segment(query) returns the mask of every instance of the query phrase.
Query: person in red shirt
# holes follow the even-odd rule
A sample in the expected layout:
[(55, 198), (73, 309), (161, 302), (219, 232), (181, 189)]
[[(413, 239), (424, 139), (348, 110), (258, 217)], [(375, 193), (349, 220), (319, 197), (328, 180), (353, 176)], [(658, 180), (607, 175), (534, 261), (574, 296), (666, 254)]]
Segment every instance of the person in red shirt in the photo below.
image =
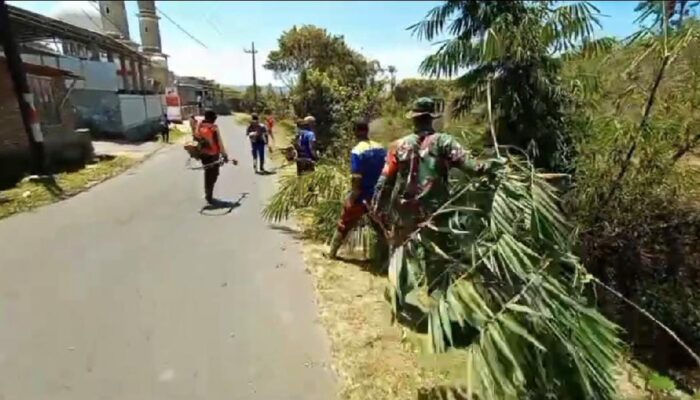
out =
[(222, 157), (224, 162), (228, 162), (228, 156), (218, 127), (215, 123), (217, 116), (215, 112), (207, 109), (204, 113), (204, 120), (198, 124), (195, 138), (202, 142), (201, 157), (201, 161), (204, 166), (204, 176), (205, 198), (208, 204), (214, 204), (215, 200), (213, 196), (214, 187), (218, 177), (220, 166), (219, 161)]

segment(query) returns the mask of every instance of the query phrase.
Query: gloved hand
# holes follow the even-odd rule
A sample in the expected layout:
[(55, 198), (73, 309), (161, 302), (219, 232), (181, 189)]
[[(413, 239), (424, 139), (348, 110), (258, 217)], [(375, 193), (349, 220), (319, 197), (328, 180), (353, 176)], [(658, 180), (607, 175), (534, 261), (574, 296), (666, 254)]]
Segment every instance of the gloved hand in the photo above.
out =
[(228, 155), (225, 153), (222, 154), (223, 162), (226, 163), (227, 163), (229, 159), (228, 160)]

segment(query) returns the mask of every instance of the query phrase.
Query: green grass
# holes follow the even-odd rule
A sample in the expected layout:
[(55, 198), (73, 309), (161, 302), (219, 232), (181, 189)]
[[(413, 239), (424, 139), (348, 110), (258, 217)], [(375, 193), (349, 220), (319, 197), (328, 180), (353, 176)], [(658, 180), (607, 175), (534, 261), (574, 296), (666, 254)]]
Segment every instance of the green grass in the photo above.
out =
[(236, 122), (240, 124), (245, 125), (249, 124), (251, 120), (251, 118), (250, 114), (244, 113), (234, 113), (234, 118)]
[(139, 161), (128, 157), (119, 156), (112, 159), (95, 163), (75, 172), (68, 172), (55, 175), (53, 179), (44, 179), (36, 181), (24, 181), (14, 188), (0, 192), (0, 220), (14, 214), (27, 211), (68, 198), (86, 190), (95, 185), (124, 171)]

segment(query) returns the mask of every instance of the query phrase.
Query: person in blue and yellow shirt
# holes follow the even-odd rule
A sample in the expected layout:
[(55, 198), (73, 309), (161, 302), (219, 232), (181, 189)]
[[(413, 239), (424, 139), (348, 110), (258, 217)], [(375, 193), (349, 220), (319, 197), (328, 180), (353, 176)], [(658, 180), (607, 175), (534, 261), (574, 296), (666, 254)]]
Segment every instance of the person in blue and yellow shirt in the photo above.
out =
[[(368, 204), (373, 196), (375, 186), (382, 172), (387, 154), (382, 145), (369, 139), (369, 125), (365, 120), (355, 122), (354, 129), (358, 142), (351, 152), (352, 189), (345, 202), (342, 215), (338, 223), (337, 229), (332, 239), (329, 254), (330, 258), (337, 258), (337, 252), (346, 237), (368, 211)], [(370, 220), (373, 227), (377, 232), (380, 240), (384, 240), (384, 235), (379, 226), (374, 221)]]

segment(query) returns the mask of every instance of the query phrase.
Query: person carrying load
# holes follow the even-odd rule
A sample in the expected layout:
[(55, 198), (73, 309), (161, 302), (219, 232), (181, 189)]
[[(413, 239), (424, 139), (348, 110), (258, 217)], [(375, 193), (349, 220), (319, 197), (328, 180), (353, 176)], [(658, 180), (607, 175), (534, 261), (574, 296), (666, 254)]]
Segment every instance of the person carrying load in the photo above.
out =
[[(215, 112), (207, 109), (204, 113), (204, 118), (202, 122), (198, 124), (194, 137), (197, 144), (197, 150), (198, 154), (194, 154), (194, 158), (199, 158), (204, 166), (204, 178), (205, 198), (208, 204), (214, 204), (213, 190), (219, 175), (220, 164), (228, 162), (228, 156), (218, 127), (215, 123), (217, 116)], [(194, 151), (187, 149), (192, 157)], [(235, 158), (232, 163), (237, 164)]]
[(257, 114), (252, 114), (251, 118), (251, 122), (246, 131), (246, 133), (251, 143), (251, 151), (252, 149), (254, 171), (257, 173), (265, 173), (264, 165), (265, 161), (265, 147), (269, 145), (269, 140), (271, 136), (271, 131), (269, 131), (264, 124), (260, 123), (259, 118)]
[(297, 175), (300, 176), (314, 171), (316, 162), (318, 161), (318, 156), (315, 148), (316, 142), (316, 136), (314, 132), (315, 124), (315, 118), (312, 116), (306, 116), (298, 125), (298, 130), (295, 144), (297, 155), (296, 163), (297, 169)]

